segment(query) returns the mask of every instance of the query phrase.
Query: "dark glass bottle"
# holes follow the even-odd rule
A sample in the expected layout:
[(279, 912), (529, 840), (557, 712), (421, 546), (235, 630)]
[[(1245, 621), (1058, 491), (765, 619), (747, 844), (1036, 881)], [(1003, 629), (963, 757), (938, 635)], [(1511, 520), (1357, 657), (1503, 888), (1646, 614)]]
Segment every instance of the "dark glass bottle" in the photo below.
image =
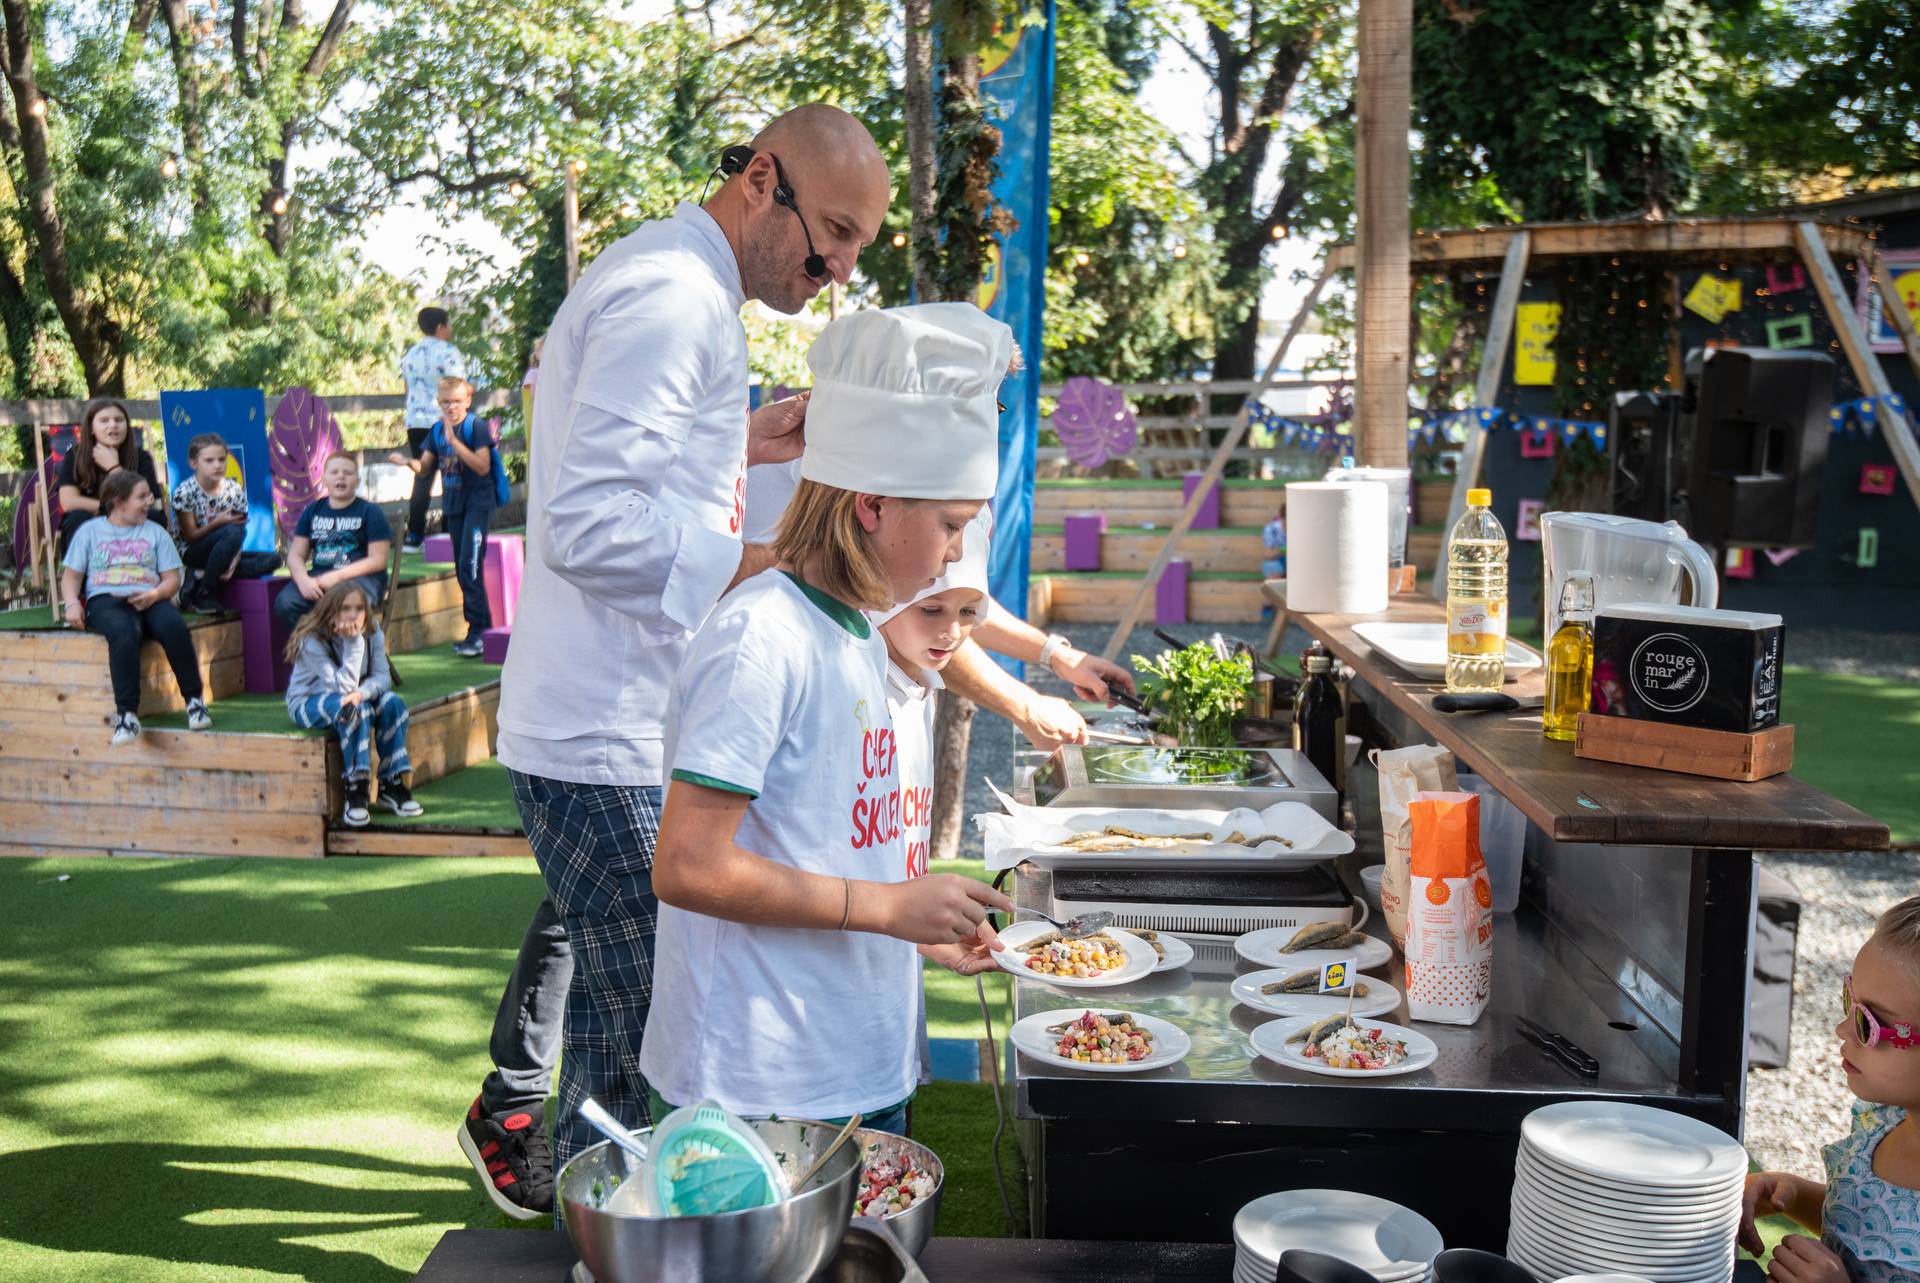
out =
[(1346, 721), (1343, 703), (1332, 675), (1332, 659), (1323, 647), (1316, 643), (1302, 655), (1303, 680), (1295, 701), (1292, 726), (1294, 745), (1336, 790), (1340, 801), (1344, 802)]

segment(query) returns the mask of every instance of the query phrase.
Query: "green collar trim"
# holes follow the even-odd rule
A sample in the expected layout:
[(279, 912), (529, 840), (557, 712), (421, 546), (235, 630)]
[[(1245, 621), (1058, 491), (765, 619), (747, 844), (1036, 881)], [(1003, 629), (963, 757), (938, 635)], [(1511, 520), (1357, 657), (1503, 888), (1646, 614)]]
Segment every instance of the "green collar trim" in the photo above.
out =
[(862, 612), (806, 583), (790, 571), (782, 570), (783, 574), (822, 612), (856, 638), (864, 640), (871, 636), (871, 624)]

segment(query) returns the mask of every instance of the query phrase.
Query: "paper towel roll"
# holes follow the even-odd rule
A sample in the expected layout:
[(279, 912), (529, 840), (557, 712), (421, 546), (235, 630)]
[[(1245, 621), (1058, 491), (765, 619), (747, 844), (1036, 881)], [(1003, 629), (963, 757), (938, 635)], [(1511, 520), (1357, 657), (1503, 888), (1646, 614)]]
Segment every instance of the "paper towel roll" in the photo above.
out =
[(1378, 481), (1289, 483), (1286, 487), (1287, 569), (1287, 608), (1295, 612), (1361, 614), (1382, 612), (1388, 607), (1388, 486)]

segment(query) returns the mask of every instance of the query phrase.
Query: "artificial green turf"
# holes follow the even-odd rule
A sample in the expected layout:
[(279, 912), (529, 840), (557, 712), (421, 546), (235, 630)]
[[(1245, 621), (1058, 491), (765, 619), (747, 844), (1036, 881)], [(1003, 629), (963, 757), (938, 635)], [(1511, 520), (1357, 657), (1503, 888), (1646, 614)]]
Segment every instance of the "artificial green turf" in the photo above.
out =
[(409, 828), (456, 828), (464, 830), (489, 830), (514, 833), (522, 831), (521, 819), (511, 791), (507, 769), (494, 758), (455, 771), (416, 789), (413, 795), (423, 808), (421, 817), (403, 818), (377, 807), (372, 811), (372, 823), (378, 826)]
[[(390, 660), (404, 682), (397, 690), (412, 708), (428, 700), (499, 680), (501, 668), (481, 660), (456, 656), (444, 645), (399, 655)], [(244, 693), (217, 700), (209, 705), (216, 731), (227, 732), (294, 734), (324, 734), (324, 730), (305, 731), (293, 724), (287, 714), (284, 694)], [(142, 718), (145, 726), (184, 728), (187, 722), (183, 711)]]
[(1913, 751), (1920, 738), (1920, 685), (1896, 680), (1820, 672), (1789, 666), (1783, 676), (1781, 722), (1795, 726), (1794, 775), (1889, 824), (1894, 843), (1920, 843), (1920, 756)]
[(0, 631), (24, 631), (51, 630), (65, 626), (54, 622), (50, 608), (44, 604), (0, 612)]
[[(521, 934), (544, 889), (529, 860), (130, 860), (0, 861), (0, 901), (9, 905), (9, 929), (0, 935), (0, 1041), (0, 1171), (0, 1279), (53, 1283), (291, 1283), (399, 1283), (412, 1277), (443, 1232), (460, 1227), (508, 1228), (481, 1191), (453, 1139), (459, 1119), (488, 1068), (486, 1035)], [(987, 1148), (995, 1124), (989, 1087), (935, 1083), (916, 1098), (913, 1126), (948, 1167), (939, 1233), (997, 1235), (1003, 1231)], [(1018, 1147), (1010, 1134), (1001, 1147), (1017, 1212), (1024, 1208)]]

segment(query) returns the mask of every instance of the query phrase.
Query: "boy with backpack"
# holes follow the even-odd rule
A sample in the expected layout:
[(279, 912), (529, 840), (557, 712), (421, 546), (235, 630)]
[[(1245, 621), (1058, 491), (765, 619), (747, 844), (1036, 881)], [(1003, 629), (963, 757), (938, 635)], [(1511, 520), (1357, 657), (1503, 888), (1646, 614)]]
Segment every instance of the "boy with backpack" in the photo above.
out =
[(471, 411), (472, 389), (466, 379), (451, 375), (438, 383), (438, 402), (441, 414), (417, 460), (395, 451), (388, 460), (424, 476), (439, 468), (443, 519), (453, 548), (457, 580), (462, 592), (467, 636), (451, 648), (456, 655), (478, 658), (483, 652), (483, 634), (492, 624), (484, 580), (485, 555), (492, 516), (507, 498), (507, 479), (492, 434)]

